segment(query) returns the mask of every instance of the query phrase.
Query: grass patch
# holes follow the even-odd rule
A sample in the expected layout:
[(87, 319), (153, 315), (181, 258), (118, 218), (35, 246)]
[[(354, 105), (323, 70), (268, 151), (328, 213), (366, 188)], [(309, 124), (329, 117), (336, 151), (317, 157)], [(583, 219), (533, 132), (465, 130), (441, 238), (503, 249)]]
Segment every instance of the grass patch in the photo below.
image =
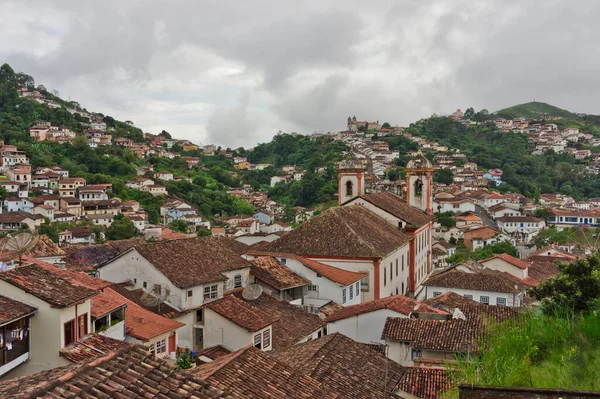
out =
[[(494, 386), (552, 388), (583, 390), (600, 390), (600, 316), (598, 310), (577, 316), (571, 312), (549, 315), (538, 313), (525, 314), (516, 322), (508, 322), (492, 327), (487, 339), (487, 344), (481, 350), (481, 357), (473, 359), (458, 359), (458, 367), (451, 371), (452, 385), (467, 384)], [(458, 388), (448, 392), (448, 397), (458, 397)]]

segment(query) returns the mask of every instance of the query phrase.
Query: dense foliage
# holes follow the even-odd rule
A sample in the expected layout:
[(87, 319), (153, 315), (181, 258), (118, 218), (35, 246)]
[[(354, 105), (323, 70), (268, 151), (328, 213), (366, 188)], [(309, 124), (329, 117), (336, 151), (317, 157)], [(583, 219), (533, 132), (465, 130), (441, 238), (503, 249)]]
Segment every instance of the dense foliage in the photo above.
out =
[[(511, 322), (495, 326), (480, 349), (481, 355), (473, 358), (458, 359), (458, 366), (451, 369), (453, 385), (465, 384), (497, 386), (550, 388), (571, 389), (597, 391), (600, 387), (600, 309), (597, 303), (593, 311), (581, 313), (577, 318), (568, 310), (551, 314), (539, 313), (524, 314), (517, 322)], [(449, 397), (457, 397), (456, 388)]]
[(543, 282), (537, 287), (532, 288), (530, 292), (532, 296), (538, 300), (542, 301), (542, 308), (546, 314), (553, 314), (559, 309), (569, 309), (577, 314), (581, 312), (586, 312), (590, 310), (597, 304), (598, 298), (600, 298), (600, 256), (596, 254), (587, 258), (579, 258), (574, 262), (570, 264), (559, 264), (560, 274)]
[(499, 117), (510, 118), (540, 119), (544, 116), (569, 117), (575, 117), (576, 115), (570, 112), (543, 102), (537, 102), (536, 101), (517, 105), (497, 111), (495, 115)]
[[(253, 151), (247, 153), (248, 161), (256, 164), (269, 163), (273, 166), (259, 171), (244, 172), (243, 180), (256, 188), (268, 189), (269, 196), (278, 202), (292, 206), (311, 206), (329, 201), (337, 191), (337, 174), (334, 163), (341, 160), (343, 152), (348, 149), (345, 145), (330, 138), (321, 137), (314, 139), (309, 137), (287, 134), (278, 134), (271, 142), (258, 145)], [(279, 183), (271, 188), (267, 188), (271, 177), (283, 174), (281, 167), (287, 165), (300, 166), (306, 173), (302, 179)]]
[(600, 178), (595, 175), (588, 175), (584, 173), (585, 160), (577, 160), (568, 154), (559, 154), (549, 151), (543, 155), (531, 155), (531, 146), (525, 134), (510, 132), (500, 133), (490, 123), (467, 127), (447, 117), (435, 116), (410, 125), (407, 131), (411, 133), (459, 150), (467, 155), (469, 159), (485, 169), (500, 168), (504, 171), (503, 179), (506, 183), (501, 189), (519, 192), (530, 198), (538, 198), (541, 193), (554, 193), (559, 191), (565, 194), (573, 196), (577, 199), (600, 196)]

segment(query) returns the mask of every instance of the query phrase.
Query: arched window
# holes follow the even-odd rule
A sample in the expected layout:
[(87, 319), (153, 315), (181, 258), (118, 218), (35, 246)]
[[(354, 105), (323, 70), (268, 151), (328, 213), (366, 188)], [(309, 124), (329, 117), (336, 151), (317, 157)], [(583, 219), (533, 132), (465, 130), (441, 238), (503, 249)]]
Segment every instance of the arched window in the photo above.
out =
[(417, 196), (421, 196), (422, 195), (423, 185), (422, 181), (419, 179), (417, 180), (416, 180), (414, 185), (415, 193)]
[(348, 196), (352, 196), (353, 194), (353, 183), (351, 181), (347, 181), (346, 184), (346, 195)]

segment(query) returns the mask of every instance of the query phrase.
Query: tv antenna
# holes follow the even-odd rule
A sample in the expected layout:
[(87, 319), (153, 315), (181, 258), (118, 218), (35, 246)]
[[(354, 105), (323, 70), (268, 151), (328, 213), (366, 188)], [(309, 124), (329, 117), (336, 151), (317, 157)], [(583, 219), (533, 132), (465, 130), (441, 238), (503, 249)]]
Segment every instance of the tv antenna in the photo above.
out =
[(262, 295), (263, 290), (262, 286), (258, 284), (249, 284), (242, 292), (242, 297), (246, 300), (251, 301), (255, 300), (260, 297), (261, 293)]
[[(144, 306), (152, 307), (156, 307), (160, 313), (160, 306), (163, 302), (169, 298), (170, 294), (170, 288), (166, 285), (155, 285), (155, 289), (154, 292), (149, 292), (144, 290), (140, 300)], [(158, 288), (161, 291), (156, 292)]]
[(35, 246), (39, 238), (39, 235), (26, 232), (18, 234), (14, 236), (10, 234), (7, 235), (6, 239), (3, 244), (2, 252), (8, 251), (9, 252), (14, 253), (18, 256), (19, 264), (20, 266), (22, 263), (22, 257)]

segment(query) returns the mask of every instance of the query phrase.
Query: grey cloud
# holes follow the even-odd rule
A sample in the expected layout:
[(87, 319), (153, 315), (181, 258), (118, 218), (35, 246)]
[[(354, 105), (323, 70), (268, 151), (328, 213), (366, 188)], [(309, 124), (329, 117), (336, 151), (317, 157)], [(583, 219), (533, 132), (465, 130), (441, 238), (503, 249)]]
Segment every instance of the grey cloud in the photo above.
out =
[(102, 2), (66, 0), (46, 1), (4, 0), (0, 7), (13, 15), (0, 15), (0, 35), (11, 38), (9, 45), (0, 45), (0, 58), (35, 77), (37, 81), (79, 100), (85, 107), (125, 119), (134, 119), (137, 125), (147, 129), (170, 128), (176, 136), (204, 142), (212, 141), (232, 146), (268, 140), (277, 130), (305, 132), (341, 129), (348, 114), (404, 125), (425, 116), (471, 106), (493, 110), (534, 98), (582, 112), (594, 112), (599, 99), (596, 42), (600, 29), (595, 20), (600, 4), (588, 0), (574, 4), (566, 0), (532, 1), (485, 2), (473, 0), (443, 1), (311, 1), (299, 3), (268, 1), (159, 1), (125, 2), (113, 0)]

